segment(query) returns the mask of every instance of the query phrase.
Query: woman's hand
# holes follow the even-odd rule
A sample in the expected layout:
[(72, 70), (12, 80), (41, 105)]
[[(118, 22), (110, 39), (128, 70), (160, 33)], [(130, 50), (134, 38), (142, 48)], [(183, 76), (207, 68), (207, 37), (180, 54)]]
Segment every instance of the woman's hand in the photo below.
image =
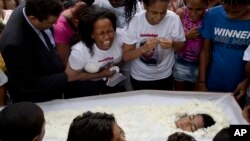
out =
[(160, 43), (160, 45), (161, 47), (166, 49), (171, 48), (173, 48), (173, 40), (171, 39), (159, 39)]
[(198, 29), (199, 28), (195, 27), (191, 29), (185, 34), (187, 40), (188, 39), (194, 39), (198, 37), (199, 35)]
[(140, 47), (142, 51), (142, 54), (148, 54), (152, 52), (157, 46), (159, 42), (159, 40), (155, 38), (150, 38), (152, 39), (147, 39), (144, 44)]
[(205, 82), (199, 82), (197, 81), (195, 85), (195, 90), (198, 91), (203, 91), (203, 92), (207, 91), (207, 87)]
[(106, 77), (110, 77), (115, 74), (116, 71), (115, 70), (111, 70), (109, 69), (113, 66), (110, 66), (105, 68), (99, 72), (101, 77), (104, 77), (102, 78)]

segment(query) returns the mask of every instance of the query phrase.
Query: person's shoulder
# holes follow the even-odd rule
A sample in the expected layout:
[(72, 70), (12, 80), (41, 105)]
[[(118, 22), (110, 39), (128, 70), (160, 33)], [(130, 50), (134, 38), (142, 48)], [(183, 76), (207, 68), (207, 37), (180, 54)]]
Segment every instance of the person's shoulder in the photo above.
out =
[[(14, 28), (11, 26), (13, 24), (9, 23), (12, 24), (10, 25), (7, 24), (5, 27), (5, 28), (1, 34), (0, 42), (1, 46), (1, 48), (4, 48), (8, 46), (20, 46), (24, 40), (27, 36), (23, 36), (22, 33), (25, 30), (21, 28)], [(17, 22), (16, 24), (18, 24)]]
[(67, 18), (63, 15), (61, 14), (58, 18), (56, 24), (60, 23), (64, 23), (67, 22)]
[(186, 8), (184, 7), (180, 8), (179, 8), (174, 12), (180, 17), (182, 17), (184, 13)]
[(85, 42), (84, 44), (82, 41), (80, 41), (78, 42), (72, 46), (72, 49), (81, 50), (84, 48), (86, 48)]
[(146, 11), (147, 10), (141, 10), (141, 11), (136, 13), (134, 16), (135, 17), (140, 17), (145, 15)]
[(145, 16), (146, 11), (144, 10), (140, 11), (140, 12), (135, 14), (131, 20), (129, 24), (131, 23), (138, 24), (138, 22), (143, 22), (143, 19)]
[(56, 32), (60, 31), (64, 31), (65, 29), (66, 24), (67, 26), (67, 19), (62, 15), (60, 15), (57, 21), (53, 26), (53, 27), (55, 31)]
[(116, 35), (120, 36), (121, 35), (125, 32), (124, 29), (118, 28), (116, 28)]
[(117, 28), (116, 29), (116, 39), (120, 39), (118, 40), (122, 39), (125, 34), (125, 29)]
[(206, 14), (215, 15), (217, 15), (223, 11), (223, 6), (221, 5), (217, 5), (219, 6), (212, 7), (208, 9), (207, 8)]
[(179, 14), (178, 16), (175, 12), (168, 10), (167, 11), (167, 15), (166, 13), (165, 18), (174, 19), (179, 19)]
[(109, 2), (108, 0), (95, 0), (93, 4), (94, 5), (99, 6), (97, 7), (108, 8), (112, 8), (112, 6)]

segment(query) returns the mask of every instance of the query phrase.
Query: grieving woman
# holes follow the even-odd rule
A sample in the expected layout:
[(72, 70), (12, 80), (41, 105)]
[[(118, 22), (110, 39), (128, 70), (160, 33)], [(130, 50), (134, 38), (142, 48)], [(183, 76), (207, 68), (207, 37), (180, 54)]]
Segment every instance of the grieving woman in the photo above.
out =
[(68, 67), (73, 70), (76, 75), (82, 74), (80, 80), (85, 80), (87, 88), (84, 87), (86, 95), (93, 95), (120, 92), (126, 90), (122, 87), (116, 86), (112, 87), (106, 86), (106, 80), (118, 72), (119, 72), (119, 67), (122, 62), (122, 48), (123, 43), (122, 36), (122, 31), (116, 28), (116, 18), (115, 14), (106, 9), (98, 8), (93, 6), (86, 9), (81, 15), (79, 22), (78, 29), (82, 40), (73, 46), (72, 45), (72, 50), (69, 58)]

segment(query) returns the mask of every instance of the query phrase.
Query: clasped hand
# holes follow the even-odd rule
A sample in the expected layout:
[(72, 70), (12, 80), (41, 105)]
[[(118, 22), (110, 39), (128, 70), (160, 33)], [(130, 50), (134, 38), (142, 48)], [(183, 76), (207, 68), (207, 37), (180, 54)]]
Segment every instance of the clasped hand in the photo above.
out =
[(194, 39), (198, 37), (199, 35), (198, 29), (199, 28), (195, 27), (191, 29), (187, 32), (185, 36), (186, 36), (186, 39)]
[(154, 38), (150, 38), (152, 39), (147, 39), (143, 45), (142, 47), (141, 45), (142, 49), (142, 53), (145, 54), (152, 52), (152, 50), (153, 50), (157, 47), (158, 43), (162, 48), (168, 49), (166, 48), (172, 48), (173, 42), (174, 41), (170, 39)]

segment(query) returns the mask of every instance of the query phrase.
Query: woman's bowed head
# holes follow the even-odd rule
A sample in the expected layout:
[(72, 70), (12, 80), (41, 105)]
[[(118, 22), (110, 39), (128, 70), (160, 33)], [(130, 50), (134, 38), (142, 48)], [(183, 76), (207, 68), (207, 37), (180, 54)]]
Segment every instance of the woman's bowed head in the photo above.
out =
[(199, 129), (202, 128), (206, 128), (211, 126), (215, 124), (215, 121), (214, 120), (210, 115), (206, 114), (197, 114), (193, 115), (186, 115), (182, 117), (176, 121), (175, 120), (176, 127), (181, 129), (185, 131), (194, 132)]

